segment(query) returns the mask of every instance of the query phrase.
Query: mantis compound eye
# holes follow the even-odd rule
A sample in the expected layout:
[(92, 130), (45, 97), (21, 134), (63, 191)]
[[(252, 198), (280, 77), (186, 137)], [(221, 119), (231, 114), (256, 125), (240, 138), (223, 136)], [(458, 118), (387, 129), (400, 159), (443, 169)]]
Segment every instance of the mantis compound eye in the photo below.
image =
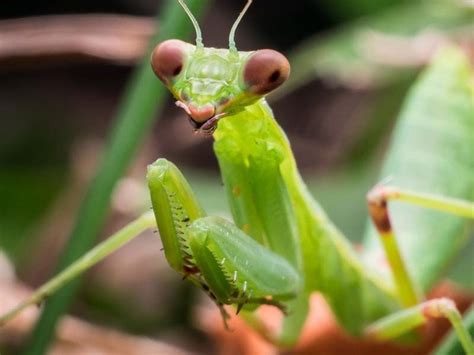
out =
[(290, 65), (285, 56), (276, 51), (268, 49), (262, 49), (264, 50), (259, 50), (250, 56), (244, 68), (243, 77), (245, 84), (248, 85), (248, 90), (252, 93), (259, 95), (264, 95), (274, 90), (287, 80), (290, 72)]
[(162, 42), (154, 49), (151, 56), (151, 65), (154, 72), (164, 84), (169, 84), (170, 80), (180, 74), (183, 68), (187, 44), (182, 41), (173, 39)]

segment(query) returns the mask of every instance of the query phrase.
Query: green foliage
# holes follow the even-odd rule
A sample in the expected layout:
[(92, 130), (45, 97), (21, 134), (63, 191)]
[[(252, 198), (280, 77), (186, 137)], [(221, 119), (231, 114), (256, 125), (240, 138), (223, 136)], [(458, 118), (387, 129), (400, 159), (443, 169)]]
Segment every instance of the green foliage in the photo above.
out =
[[(415, 60), (410, 64), (409, 57), (414, 54), (403, 43), (417, 38), (421, 40), (418, 45), (423, 45), (423, 35), (427, 36), (424, 46), (429, 46), (430, 39), (429, 35), (447, 38), (464, 33), (472, 39), (472, 22), (473, 10), (462, 6), (461, 2), (451, 1), (409, 1), (370, 15), (343, 26), (324, 36), (318, 35), (306, 39), (293, 51), (289, 57), (293, 70), (289, 82), (274, 95), (280, 97), (307, 83), (317, 77), (328, 79), (354, 87), (381, 86), (408, 79), (413, 76), (415, 69), (421, 64)], [(395, 52), (401, 53), (408, 59), (406, 65), (392, 65), (389, 58), (383, 58), (384, 53), (390, 57)], [(396, 48), (397, 39), (401, 39), (400, 48)]]
[[(467, 58), (457, 49), (452, 48), (443, 51), (423, 74), (411, 90), (403, 108), (382, 173), (381, 178), (390, 178), (390, 184), (422, 192), (428, 192), (472, 201), (474, 197), (474, 183), (472, 173), (474, 166), (474, 141), (472, 133), (474, 129), (474, 116), (472, 74)], [(467, 243), (472, 222), (465, 219), (404, 204), (394, 203), (391, 208), (392, 222), (411, 274), (418, 286), (425, 291), (429, 290), (445, 271), (448, 264)], [(382, 252), (379, 248), (376, 233), (368, 233), (365, 254), (368, 263), (378, 270), (377, 261)]]
[(375, 13), (380, 10), (390, 6), (405, 2), (402, 0), (354, 0), (350, 1), (340, 0), (312, 0), (315, 2), (322, 2), (326, 5), (325, 8), (336, 17), (341, 18), (348, 20), (357, 17), (370, 14)]
[[(33, 102), (31, 106), (20, 108), (17, 113), (17, 122), (10, 122), (6, 120), (1, 124), (9, 127), (10, 131), (1, 132), (0, 145), (0, 194), (2, 202), (0, 206), (0, 246), (18, 265), (22, 266), (22, 261), (31, 256), (31, 249), (35, 242), (36, 230), (52, 205), (67, 183), (67, 155), (66, 142), (71, 139), (69, 127), (62, 127), (62, 134), (58, 137), (57, 132), (43, 130), (43, 123), (48, 120), (50, 114), (47, 109), (35, 107)], [(52, 119), (61, 120), (62, 114), (52, 114)]]
[(0, 208), (0, 240), (1, 248), (4, 249), (13, 260), (21, 260), (26, 256), (30, 255), (29, 249), (31, 246), (31, 232), (41, 220), (47, 209), (53, 202), (56, 196), (60, 193), (65, 179), (64, 175), (59, 168), (53, 169), (49, 166), (48, 169), (16, 169), (10, 168), (0, 172), (0, 195), (2, 198), (2, 205)]

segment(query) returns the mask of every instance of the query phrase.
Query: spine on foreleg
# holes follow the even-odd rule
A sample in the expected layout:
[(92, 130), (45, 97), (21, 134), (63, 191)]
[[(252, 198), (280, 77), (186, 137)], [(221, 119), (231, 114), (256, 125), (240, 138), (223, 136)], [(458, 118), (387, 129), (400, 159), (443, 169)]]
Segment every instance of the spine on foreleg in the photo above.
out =
[(182, 175), (175, 165), (165, 159), (159, 159), (148, 167), (147, 179), (154, 212), (164, 249), (165, 255), (171, 267), (177, 271), (186, 275), (191, 274), (196, 272), (193, 263), (187, 240), (187, 227), (195, 220), (206, 215), (199, 204), (186, 180)]

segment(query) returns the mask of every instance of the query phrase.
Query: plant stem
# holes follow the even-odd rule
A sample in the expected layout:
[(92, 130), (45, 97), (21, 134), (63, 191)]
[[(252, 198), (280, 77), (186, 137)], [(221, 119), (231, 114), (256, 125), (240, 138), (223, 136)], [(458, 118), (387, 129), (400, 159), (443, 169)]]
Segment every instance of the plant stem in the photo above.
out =
[[(163, 105), (166, 90), (153, 75), (149, 67), (149, 55), (146, 55), (141, 64), (134, 73), (129, 83), (114, 126), (111, 131), (103, 157), (95, 178), (91, 184), (79, 211), (74, 228), (70, 236), (68, 244), (59, 261), (58, 271), (62, 270), (91, 248), (104, 222), (110, 201), (110, 197), (117, 181), (124, 173), (144, 137), (148, 132), (153, 121), (155, 110)], [(54, 334), (56, 322), (69, 306), (79, 285), (79, 279), (75, 279), (48, 300), (24, 354), (39, 355), (44, 354)], [(184, 38), (191, 28), (189, 20), (176, 1), (168, 0), (166, 8), (162, 11), (160, 31), (152, 37), (149, 50), (149, 54), (154, 44), (168, 38)], [(197, 16), (201, 13), (209, 1), (202, 1), (191, 2), (193, 11)]]

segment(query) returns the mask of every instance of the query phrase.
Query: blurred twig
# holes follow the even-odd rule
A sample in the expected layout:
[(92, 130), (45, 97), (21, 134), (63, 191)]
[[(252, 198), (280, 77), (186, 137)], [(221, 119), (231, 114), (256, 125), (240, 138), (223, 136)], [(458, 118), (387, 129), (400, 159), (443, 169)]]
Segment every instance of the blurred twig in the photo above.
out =
[(5, 62), (15, 64), (20, 60), (25, 61), (29, 59), (38, 64), (38, 59), (55, 59), (72, 58), (76, 60), (87, 58), (110, 61), (125, 64), (134, 63), (144, 55), (148, 41), (153, 34), (154, 22), (152, 18), (121, 15), (90, 14), (88, 15), (57, 15), (12, 19), (0, 21), (0, 64)]

